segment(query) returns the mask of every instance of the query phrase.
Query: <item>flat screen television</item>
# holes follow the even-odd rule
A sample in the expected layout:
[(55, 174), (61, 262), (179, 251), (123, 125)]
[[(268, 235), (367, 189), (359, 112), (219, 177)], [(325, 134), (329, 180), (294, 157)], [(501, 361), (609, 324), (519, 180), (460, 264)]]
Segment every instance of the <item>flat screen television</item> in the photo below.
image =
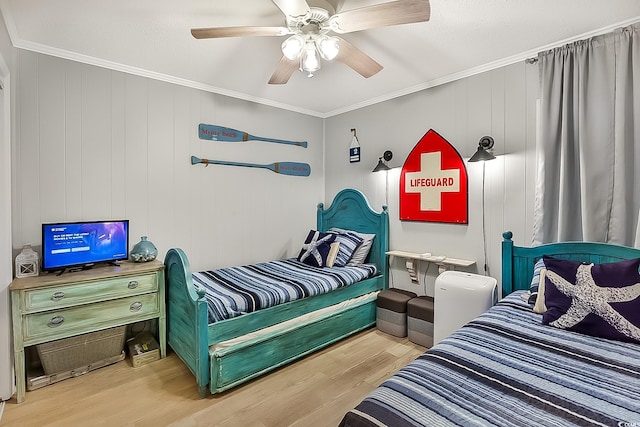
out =
[(115, 263), (128, 258), (129, 240), (129, 220), (119, 220), (117, 221), (98, 221), (54, 223), (42, 224), (42, 270), (47, 271), (62, 271), (74, 269), (87, 269), (98, 263)]

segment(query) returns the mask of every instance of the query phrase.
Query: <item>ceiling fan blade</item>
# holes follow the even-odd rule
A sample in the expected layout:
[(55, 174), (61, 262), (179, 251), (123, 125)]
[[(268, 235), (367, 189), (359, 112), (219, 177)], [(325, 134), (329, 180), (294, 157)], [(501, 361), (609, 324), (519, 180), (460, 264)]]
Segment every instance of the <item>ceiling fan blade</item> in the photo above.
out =
[(342, 10), (345, 2), (348, 2), (348, 0), (334, 0), (332, 4), (334, 5), (336, 13), (337, 12), (343, 11)]
[(271, 84), (286, 84), (291, 76), (299, 67), (299, 61), (295, 60), (289, 60), (287, 57), (283, 56), (280, 61), (275, 70), (268, 83)]
[(276, 5), (286, 16), (297, 17), (301, 17), (305, 15), (310, 12), (309, 6), (305, 0), (272, 0)]
[(429, 0), (397, 0), (389, 2), (371, 6), (360, 8), (338, 13), (331, 17), (331, 28), (337, 33), (345, 33), (369, 29), (378, 27), (429, 21), (430, 15), (430, 5)]
[(342, 38), (338, 37), (339, 41), (339, 52), (336, 58), (339, 61), (344, 63), (360, 74), (365, 78), (369, 78), (383, 69), (383, 67), (369, 56)]
[(225, 27), (203, 28), (197, 28), (191, 29), (191, 33), (195, 39), (218, 38), (248, 36), (280, 36), (289, 34), (289, 30), (284, 27), (264, 27), (242, 26), (236, 27)]

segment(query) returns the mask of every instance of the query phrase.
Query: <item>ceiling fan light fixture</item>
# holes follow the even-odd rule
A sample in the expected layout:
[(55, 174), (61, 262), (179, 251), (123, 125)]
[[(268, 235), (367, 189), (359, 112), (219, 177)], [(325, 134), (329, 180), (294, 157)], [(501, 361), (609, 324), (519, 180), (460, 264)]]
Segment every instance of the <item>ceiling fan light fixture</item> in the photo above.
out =
[(285, 57), (290, 60), (294, 60), (298, 59), (304, 46), (304, 42), (303, 38), (298, 35), (293, 35), (285, 40), (281, 45), (281, 49)]
[(307, 42), (302, 51), (300, 58), (300, 68), (305, 71), (311, 74), (312, 73), (319, 70), (321, 66), (320, 62), (320, 58), (314, 42), (310, 41), (311, 42)]
[(339, 41), (337, 37), (333, 37), (322, 35), (317, 37), (315, 43), (320, 54), (323, 59), (330, 61), (334, 59), (337, 55), (339, 51)]
[(228, 26), (205, 28), (191, 28), (191, 34), (195, 39), (205, 39), (250, 36), (290, 36), (281, 44), (282, 56), (269, 80), (269, 84), (286, 84), (298, 65), (310, 77), (321, 68), (321, 61), (339, 60), (366, 79), (381, 71), (383, 67), (368, 55), (341, 37), (332, 37), (327, 34), (333, 32), (342, 34), (368, 30), (380, 27), (426, 22), (430, 19), (430, 0), (388, 0), (382, 3), (340, 11), (343, 0), (271, 0), (285, 16), (285, 26)]

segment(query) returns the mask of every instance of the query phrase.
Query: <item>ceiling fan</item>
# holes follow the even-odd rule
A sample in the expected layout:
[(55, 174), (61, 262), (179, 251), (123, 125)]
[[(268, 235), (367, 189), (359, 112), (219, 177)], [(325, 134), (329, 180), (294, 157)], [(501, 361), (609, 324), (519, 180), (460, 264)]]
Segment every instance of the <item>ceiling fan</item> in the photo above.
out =
[(278, 27), (244, 26), (204, 28), (195, 28), (190, 31), (196, 39), (248, 36), (289, 36), (282, 44), (282, 57), (268, 84), (286, 84), (295, 70), (302, 70), (310, 77), (321, 67), (321, 58), (325, 60), (337, 60), (344, 63), (366, 78), (378, 73), (383, 67), (368, 55), (341, 37), (328, 35), (332, 32), (342, 34), (379, 27), (428, 21), (430, 17), (430, 7), (429, 0), (398, 0), (336, 13), (335, 7), (330, 1), (337, 3), (338, 0), (294, 0), (272, 0), (279, 9), (284, 13), (286, 26)]

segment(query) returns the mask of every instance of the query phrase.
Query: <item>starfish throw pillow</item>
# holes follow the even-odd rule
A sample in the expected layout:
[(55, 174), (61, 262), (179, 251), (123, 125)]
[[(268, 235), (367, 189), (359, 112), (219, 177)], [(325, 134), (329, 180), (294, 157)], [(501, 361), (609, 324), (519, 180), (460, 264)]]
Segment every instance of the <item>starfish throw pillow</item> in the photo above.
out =
[(335, 235), (330, 233), (322, 233), (316, 230), (310, 230), (301, 250), (298, 256), (298, 260), (306, 264), (318, 267), (322, 267), (326, 266), (327, 260), (331, 249), (331, 245), (335, 239)]
[(541, 323), (594, 336), (625, 341), (640, 342), (640, 259), (635, 259), (603, 264), (588, 264), (575, 261), (564, 260), (545, 256), (544, 263), (546, 267), (545, 282), (545, 304), (547, 308)]

